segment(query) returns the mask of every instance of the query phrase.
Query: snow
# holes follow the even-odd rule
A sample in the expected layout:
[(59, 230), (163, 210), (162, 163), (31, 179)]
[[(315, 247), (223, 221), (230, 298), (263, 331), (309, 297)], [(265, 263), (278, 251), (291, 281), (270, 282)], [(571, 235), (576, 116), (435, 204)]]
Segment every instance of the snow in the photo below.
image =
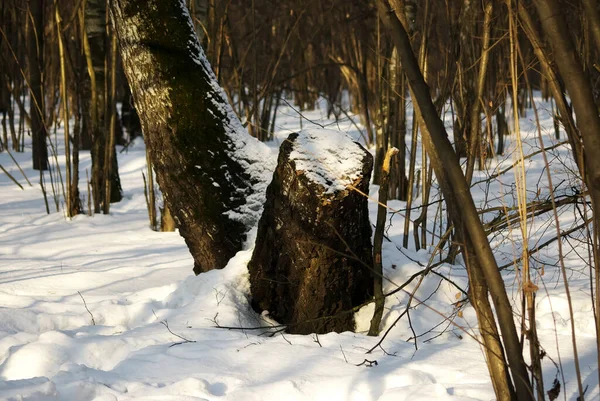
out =
[(343, 191), (360, 177), (362, 173), (362, 162), (365, 156), (363, 148), (354, 141), (348, 134), (338, 131), (312, 128), (300, 131), (293, 143), (293, 148), (289, 158), (295, 162), (297, 171), (302, 171), (309, 180), (325, 188), (325, 194), (332, 194), (336, 192)]
[[(380, 339), (366, 336), (373, 309), (370, 305), (357, 313), (357, 333), (300, 336), (253, 328), (276, 323), (250, 310), (247, 264), (251, 256), (255, 228), (250, 234), (247, 247), (232, 258), (224, 270), (192, 275), (193, 260), (178, 233), (160, 233), (149, 230), (141, 173), (145, 168), (145, 149), (142, 141), (137, 141), (125, 151), (117, 151), (125, 200), (111, 206), (111, 214), (64, 219), (61, 195), (57, 214), (49, 174), (45, 173), (51, 213), (47, 216), (37, 174), (32, 170), (30, 145), (23, 154), (13, 154), (35, 186), (29, 187), (8, 155), (0, 152), (0, 162), (26, 189), (21, 190), (4, 174), (0, 174), (0, 400), (54, 401), (203, 400), (354, 400), (358, 401), (419, 400), (493, 400), (494, 394), (478, 339), (474, 310), (463, 302), (468, 281), (459, 259), (456, 265), (442, 264), (420, 282), (417, 277), (406, 289), (387, 298), (382, 327), (385, 332), (406, 309), (412, 292), (416, 295), (408, 314), (393, 327), (381, 347), (367, 353)], [(346, 185), (357, 171), (357, 147), (346, 135), (357, 141), (361, 135), (347, 118), (336, 121), (326, 120), (323, 107), (299, 116), (290, 106), (279, 109), (277, 136), (272, 143), (248, 146), (256, 159), (273, 165), (279, 144), (292, 132), (302, 131), (302, 147), (295, 147), (295, 160), (300, 164), (317, 160), (330, 167), (320, 170), (305, 168), (315, 179)], [(570, 333), (570, 317), (554, 244), (539, 252), (532, 264), (535, 284), (541, 288), (536, 298), (539, 338), (548, 356), (543, 359), (546, 391), (560, 374), (554, 364), (561, 364), (565, 378), (559, 398), (576, 399), (577, 393)], [(576, 235), (563, 241), (575, 316), (583, 384), (589, 386), (585, 400), (598, 400), (595, 331), (589, 292), (589, 271), (576, 252), (585, 254), (585, 247)], [(403, 212), (388, 218), (387, 240), (383, 243), (384, 292), (389, 292), (426, 267), (434, 249), (419, 250), (398, 248), (402, 242)], [(513, 205), (513, 176), (512, 172), (489, 184), (477, 184), (472, 192), (479, 207)], [(568, 146), (561, 146), (549, 153), (555, 184), (565, 180), (556, 193), (570, 193), (573, 182)], [(494, 249), (501, 265), (520, 253), (518, 229), (492, 238)], [(530, 197), (548, 197), (543, 162), (537, 156), (527, 163)], [(555, 236), (553, 220), (545, 214), (530, 223), (530, 247)], [(503, 273), (520, 323), (520, 300), (517, 275), (508, 267)], [(521, 120), (527, 154), (539, 148), (531, 118)], [(512, 164), (510, 152), (492, 162), (488, 172), (475, 172), (475, 182)], [(545, 147), (554, 144), (551, 117), (541, 109)], [(576, 224), (573, 205), (561, 209), (561, 230)], [(429, 209), (428, 242), (439, 218), (436, 204)], [(81, 172), (91, 167), (89, 152), (81, 152)], [(334, 151), (345, 157), (340, 165), (327, 162)], [(306, 121), (314, 121), (341, 132), (324, 132)], [(59, 155), (63, 153), (60, 128), (55, 138)], [(374, 223), (378, 205), (369, 201), (371, 219)], [(391, 209), (404, 209), (405, 202), (390, 201)], [(85, 173), (79, 187), (86, 196)], [(376, 198), (378, 186), (371, 186), (370, 195)], [(487, 221), (496, 215), (488, 212), (482, 216)], [(240, 134), (239, 141), (253, 142)], [(247, 327), (233, 331), (224, 327)]]

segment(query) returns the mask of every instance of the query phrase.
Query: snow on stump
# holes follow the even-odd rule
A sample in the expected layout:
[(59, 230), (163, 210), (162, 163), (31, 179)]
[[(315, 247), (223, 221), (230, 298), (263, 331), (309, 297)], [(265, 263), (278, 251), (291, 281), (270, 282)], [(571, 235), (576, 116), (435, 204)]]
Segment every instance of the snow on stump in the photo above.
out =
[(259, 223), (255, 249), (249, 267), (253, 307), (258, 311), (268, 311), (271, 317), (286, 325), (288, 332), (300, 334), (354, 331), (353, 308), (372, 298), (373, 279), (371, 273), (372, 259), (371, 232), (366, 196), (373, 164), (372, 156), (349, 136), (338, 131), (322, 130), (306, 130), (296, 134), (291, 134), (281, 146), (276, 170), (267, 191), (264, 211)]

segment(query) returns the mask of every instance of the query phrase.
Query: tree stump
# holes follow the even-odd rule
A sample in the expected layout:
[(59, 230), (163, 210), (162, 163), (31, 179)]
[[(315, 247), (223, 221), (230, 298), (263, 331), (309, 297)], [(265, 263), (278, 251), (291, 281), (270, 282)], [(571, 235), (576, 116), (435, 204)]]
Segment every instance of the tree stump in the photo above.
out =
[(271, 317), (286, 325), (289, 332), (298, 334), (340, 332), (354, 329), (353, 308), (371, 298), (373, 289), (371, 231), (366, 196), (374, 160), (370, 153), (344, 133), (326, 130), (307, 130), (289, 136), (280, 149), (277, 167), (267, 191), (264, 212), (259, 222), (256, 245), (249, 267), (253, 307), (258, 311), (268, 311)]

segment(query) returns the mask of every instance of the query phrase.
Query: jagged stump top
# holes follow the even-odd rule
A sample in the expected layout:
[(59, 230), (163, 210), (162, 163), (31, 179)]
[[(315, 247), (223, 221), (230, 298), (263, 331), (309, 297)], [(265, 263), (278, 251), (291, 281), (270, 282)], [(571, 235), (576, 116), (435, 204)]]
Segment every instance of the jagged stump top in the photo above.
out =
[(347, 190), (350, 185), (354, 185), (364, 174), (364, 166), (365, 150), (348, 135), (342, 132), (323, 129), (306, 129), (296, 134), (293, 140), (293, 148), (289, 156), (290, 161), (295, 163), (296, 171), (298, 175), (304, 174), (309, 181), (322, 187), (324, 195), (334, 195), (338, 192)]

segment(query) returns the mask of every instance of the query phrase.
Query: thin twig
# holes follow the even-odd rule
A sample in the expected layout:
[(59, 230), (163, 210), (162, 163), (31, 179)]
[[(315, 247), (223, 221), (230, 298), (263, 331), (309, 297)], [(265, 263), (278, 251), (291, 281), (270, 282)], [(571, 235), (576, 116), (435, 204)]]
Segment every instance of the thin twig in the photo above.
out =
[[(159, 322), (161, 324), (167, 329), (169, 333), (176, 337), (180, 338), (183, 341), (173, 343), (168, 347), (174, 347), (172, 346), (180, 345), (186, 343), (193, 343), (197, 342), (194, 340), (190, 340), (180, 335), (173, 332), (170, 328), (168, 324), (168, 321), (166, 319)], [(158, 318), (155, 312), (153, 311), (154, 316), (158, 319)]]
[(81, 293), (78, 290), (78, 293), (82, 300), (84, 304), (84, 306), (87, 311), (91, 317), (92, 323), (92, 325), (96, 326), (95, 320), (93, 315), (89, 309), (85, 300)]
[(291, 108), (302, 118), (313, 124), (318, 126), (324, 129), (326, 129), (327, 128), (323, 125), (306, 117), (286, 100), (285, 97), (281, 97), (282, 100)]
[(370, 368), (371, 367), (377, 366), (378, 364), (377, 360), (372, 360), (364, 359), (364, 361), (359, 364), (354, 365), (357, 366), (363, 366), (363, 365)]
[(2, 165), (0, 165), (0, 169), (22, 190), (24, 190), (23, 186), (5, 169)]
[(346, 357), (342, 347), (340, 343), (339, 347), (340, 345), (340, 349), (346, 363), (349, 363)]
[(24, 172), (19, 164), (10, 151), (8, 147), (7, 146), (6, 150), (9, 155), (29, 185), (30, 187), (34, 186), (32, 184)]

